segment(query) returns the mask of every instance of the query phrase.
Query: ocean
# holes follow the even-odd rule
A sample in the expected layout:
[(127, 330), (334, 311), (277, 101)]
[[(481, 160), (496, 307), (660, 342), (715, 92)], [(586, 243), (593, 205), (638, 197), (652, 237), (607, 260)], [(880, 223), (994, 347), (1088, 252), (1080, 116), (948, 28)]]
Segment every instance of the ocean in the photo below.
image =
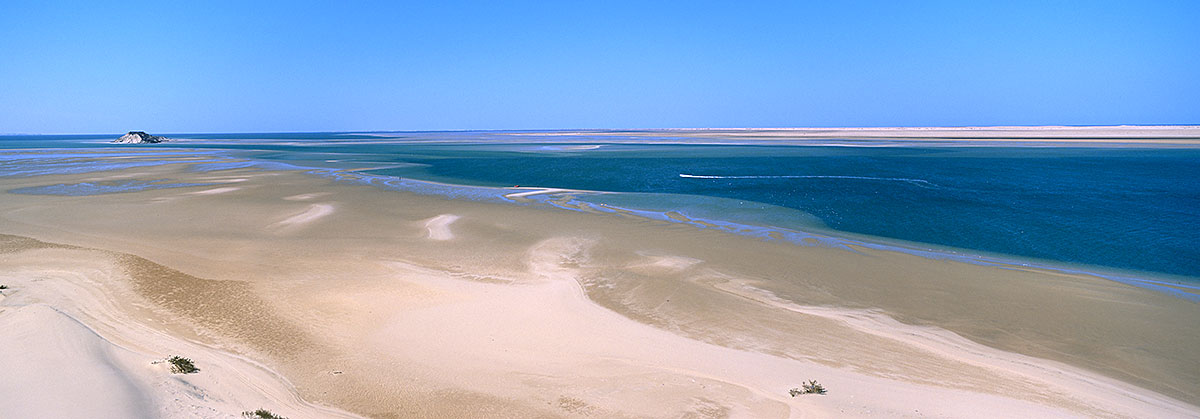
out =
[[(327, 133), (176, 135), (181, 138), (204, 140), (132, 147), (164, 149), (191, 148), (256, 160), (302, 166), (356, 171), (379, 178), (417, 179), (455, 185), (558, 188), (609, 193), (578, 193), (573, 198), (602, 207), (657, 213), (675, 212), (691, 219), (839, 236), (938, 252), (976, 254), (1078, 268), (1200, 280), (1200, 149), (959, 146), (913, 147), (719, 145), (612, 142), (615, 137), (573, 138), (569, 141), (492, 132), (441, 132), (362, 135)], [(107, 136), (0, 136), (0, 148), (108, 148)]]

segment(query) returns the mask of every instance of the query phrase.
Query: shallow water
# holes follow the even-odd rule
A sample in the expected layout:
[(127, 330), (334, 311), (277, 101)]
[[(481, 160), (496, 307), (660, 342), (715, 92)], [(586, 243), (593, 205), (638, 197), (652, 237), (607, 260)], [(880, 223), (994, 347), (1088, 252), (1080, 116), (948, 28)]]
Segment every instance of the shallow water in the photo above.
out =
[[(428, 171), (442, 177), (476, 181), (611, 191), (667, 193), (721, 197), (793, 208), (813, 215), (831, 229), (924, 243), (1049, 260), (1200, 277), (1200, 229), (1195, 228), (1200, 216), (1200, 154), (1190, 150), (974, 149), (906, 149), (781, 147), (749, 148), (714, 146), (705, 154), (673, 158), (671, 147), (653, 148), (634, 158), (620, 152), (587, 156), (492, 157), (429, 163)], [(683, 174), (709, 176), (705, 178), (679, 177)], [(732, 212), (724, 215), (738, 221), (739, 215)]]
[[(802, 230), (830, 230), (993, 254), (1200, 278), (1200, 181), (1200, 150), (1174, 149), (984, 147), (943, 147), (927, 148), (580, 143), (562, 144), (529, 143), (530, 138), (501, 137), (500, 133), (403, 133), (392, 139), (329, 133), (187, 135), (206, 141), (131, 147), (143, 151), (181, 147), (232, 150), (242, 157), (307, 166), (365, 170), (366, 174), (483, 186), (549, 187), (620, 193), (583, 195), (581, 201), (635, 210), (674, 211), (690, 218)], [(55, 147), (104, 147), (96, 141), (104, 137), (7, 137), (0, 140), (2, 148)], [(19, 173), (20, 161), (4, 161), (12, 172)], [(218, 161), (210, 169), (225, 167)]]

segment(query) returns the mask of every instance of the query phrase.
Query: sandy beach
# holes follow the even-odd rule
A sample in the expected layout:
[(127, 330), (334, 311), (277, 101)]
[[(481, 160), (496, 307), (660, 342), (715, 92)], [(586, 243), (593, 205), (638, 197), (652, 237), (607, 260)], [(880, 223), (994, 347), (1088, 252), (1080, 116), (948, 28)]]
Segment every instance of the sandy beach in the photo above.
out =
[(988, 126), (966, 127), (877, 127), (855, 128), (722, 128), (631, 130), (583, 130), (560, 132), (512, 132), (513, 137), (553, 138), (557, 141), (571, 141), (578, 137), (597, 137), (616, 142), (623, 142), (622, 138), (637, 138), (670, 136), (680, 143), (731, 144), (759, 143), (764, 144), (802, 144), (827, 143), (832, 145), (845, 144), (885, 146), (892, 145), (950, 145), (961, 146), (974, 144), (1032, 146), (1143, 147), (1194, 147), (1200, 143), (1200, 125), (1163, 125), (1159, 126)]
[[(292, 417), (1193, 417), (1200, 415), (1200, 333), (1195, 333), (1200, 304), (1102, 278), (1014, 266), (987, 266), (881, 250), (797, 246), (655, 220), (440, 198), (330, 180), (301, 172), (239, 168), (210, 172), (192, 171), (182, 155), (178, 163), (87, 173), (2, 178), (2, 190), (85, 182), (112, 176), (205, 185), (79, 196), (0, 193), (0, 306), (0, 416), (234, 417), (259, 407)], [(159, 360), (171, 355), (189, 356), (201, 372), (173, 375)], [(811, 379), (828, 388), (826, 395), (789, 395)], [(540, 191), (510, 193), (516, 201)]]
[(746, 418), (1200, 418), (1200, 47), (1200, 1), (1052, 2), (554, 2), (28, 2), (0, 5), (0, 389), (0, 419), (623, 418), (703, 419)]

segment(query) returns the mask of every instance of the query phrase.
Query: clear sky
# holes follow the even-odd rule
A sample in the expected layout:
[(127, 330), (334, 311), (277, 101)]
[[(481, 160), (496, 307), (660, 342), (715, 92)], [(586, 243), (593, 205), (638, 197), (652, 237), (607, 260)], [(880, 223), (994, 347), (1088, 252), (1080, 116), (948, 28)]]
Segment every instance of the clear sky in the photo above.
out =
[(1115, 124), (1200, 124), (1200, 1), (950, 1), (678, 2), (632, 1), (476, 2), (235, 1), (69, 2), (0, 0), (0, 133), (113, 133), (136, 129), (161, 133), (299, 131), (591, 128)]

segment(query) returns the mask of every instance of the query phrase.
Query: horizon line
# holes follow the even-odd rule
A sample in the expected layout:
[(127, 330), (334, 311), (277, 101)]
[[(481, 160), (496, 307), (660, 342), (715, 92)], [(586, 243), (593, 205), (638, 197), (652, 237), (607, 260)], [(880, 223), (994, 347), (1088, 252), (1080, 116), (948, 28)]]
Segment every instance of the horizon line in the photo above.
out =
[[(325, 133), (351, 134), (360, 133), (368, 134), (377, 133), (420, 133), (443, 132), (561, 132), (584, 131), (772, 131), (843, 130), (880, 131), (887, 130), (975, 130), (998, 129), (1093, 129), (1116, 128), (1151, 128), (1200, 129), (1200, 124), (1119, 124), (1115, 125), (963, 125), (959, 126), (951, 125), (927, 126), (916, 125), (906, 126), (804, 126), (782, 127), (695, 127), (643, 128), (543, 128), (517, 129), (411, 129), (391, 130), (303, 131), (220, 131), (198, 132), (173, 132), (157, 131), (164, 134), (184, 135), (191, 134), (200, 135), (223, 134), (280, 134)], [(82, 135), (105, 135), (122, 134), (122, 131), (98, 133), (0, 133), (1, 136)], [(133, 130), (125, 132), (139, 131), (148, 132), (144, 130)]]

